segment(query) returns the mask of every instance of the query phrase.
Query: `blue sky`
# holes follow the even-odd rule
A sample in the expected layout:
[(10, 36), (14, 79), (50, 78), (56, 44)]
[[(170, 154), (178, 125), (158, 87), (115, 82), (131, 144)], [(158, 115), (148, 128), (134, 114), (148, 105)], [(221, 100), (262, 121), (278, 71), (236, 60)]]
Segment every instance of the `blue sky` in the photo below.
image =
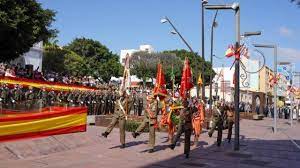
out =
[[(121, 49), (133, 49), (138, 48), (140, 44), (150, 44), (158, 51), (177, 49), (187, 49), (178, 37), (170, 34), (171, 28), (168, 24), (162, 25), (159, 20), (165, 16), (167, 16), (172, 20), (178, 29), (191, 45), (195, 51), (201, 52), (201, 8), (201, 0), (95, 0), (37, 0), (46, 8), (52, 9), (57, 12), (56, 21), (52, 26), (60, 31), (58, 38), (60, 45), (65, 45), (77, 37), (86, 37), (98, 40), (109, 48), (115, 53), (119, 54)], [(251, 37), (248, 41), (250, 52), (252, 48), (251, 43), (257, 43), (278, 44), (279, 48), (279, 60), (286, 61), (291, 61), (296, 63), (296, 69), (300, 72), (300, 22), (299, 18), (300, 14), (300, 8), (286, 0), (236, 0), (240, 3), (241, 9), (241, 32), (262, 30), (263, 35), (258, 37)], [(214, 54), (222, 58), (228, 45), (234, 42), (234, 14), (230, 11), (220, 11), (217, 18), (218, 26), (215, 31), (215, 43)], [(208, 60), (210, 53), (210, 28), (213, 17), (213, 11), (206, 11), (205, 23), (205, 32), (206, 38), (205, 55)], [(267, 58), (267, 65), (273, 67), (272, 54), (272, 50), (264, 49), (262, 50)], [(230, 3), (235, 2), (231, 0), (209, 0), (210, 4)], [(224, 59), (222, 60), (216, 60), (215, 66), (219, 66), (223, 63), (228, 66), (233, 61)]]

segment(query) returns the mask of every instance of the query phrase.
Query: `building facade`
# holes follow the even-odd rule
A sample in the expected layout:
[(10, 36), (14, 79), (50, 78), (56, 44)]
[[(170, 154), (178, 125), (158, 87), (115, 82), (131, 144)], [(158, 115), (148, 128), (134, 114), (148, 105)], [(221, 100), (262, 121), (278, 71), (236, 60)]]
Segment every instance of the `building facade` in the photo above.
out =
[(24, 67), (26, 65), (32, 65), (34, 70), (42, 71), (43, 52), (43, 51), (43, 42), (40, 42), (35, 44), (31, 47), (29, 51), (13, 61), (11, 62), (15, 64), (19, 64)]
[(154, 52), (154, 48), (150, 45), (141, 45), (140, 44), (139, 49), (125, 49), (121, 50), (120, 55), (120, 60), (119, 60), (122, 65), (124, 66), (126, 57), (127, 55), (131, 56), (133, 54), (137, 52), (143, 51), (144, 52), (152, 53)]

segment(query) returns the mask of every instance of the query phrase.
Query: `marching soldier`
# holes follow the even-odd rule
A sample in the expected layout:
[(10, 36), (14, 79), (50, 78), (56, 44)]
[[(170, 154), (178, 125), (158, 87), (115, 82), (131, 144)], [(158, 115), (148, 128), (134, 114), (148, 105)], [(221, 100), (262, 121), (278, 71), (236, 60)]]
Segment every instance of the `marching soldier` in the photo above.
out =
[(213, 107), (213, 113), (212, 126), (209, 132), (208, 133), (209, 137), (212, 137), (213, 133), (216, 128), (218, 129), (217, 142), (217, 146), (220, 146), (221, 144), (222, 139), (223, 123), (224, 107), (223, 105), (222, 107), (220, 103), (217, 103), (217, 105)]
[(107, 137), (113, 129), (117, 123), (119, 123), (120, 135), (120, 141), (122, 150), (124, 147), (125, 149), (125, 127), (127, 115), (126, 109), (125, 105), (126, 106), (128, 100), (128, 96), (125, 91), (120, 95), (120, 96), (117, 101), (115, 107), (115, 111), (111, 122), (104, 133), (102, 133), (102, 136), (106, 138), (108, 138)]
[(234, 108), (230, 108), (229, 106), (226, 106), (225, 110), (226, 110), (227, 119), (228, 129), (228, 134), (227, 139), (229, 144), (231, 142), (232, 130), (234, 122)]
[(144, 115), (144, 119), (140, 126), (138, 127), (136, 131), (132, 133), (132, 136), (135, 138), (141, 134), (146, 127), (147, 125), (149, 128), (149, 144), (150, 148), (148, 152), (151, 153), (155, 152), (154, 151), (155, 141), (155, 130), (158, 126), (157, 118), (158, 104), (158, 100), (157, 100), (152, 96), (148, 96), (147, 99), (147, 106), (146, 111)]
[(171, 143), (170, 147), (173, 151), (175, 147), (183, 132), (185, 134), (184, 151), (185, 156), (186, 154), (186, 158), (189, 158), (190, 148), (190, 140), (192, 132), (192, 113), (189, 107), (188, 106), (189, 104), (187, 100), (183, 100), (183, 107), (184, 107), (180, 112), (180, 119), (178, 129), (174, 139), (173, 140), (172, 145)]

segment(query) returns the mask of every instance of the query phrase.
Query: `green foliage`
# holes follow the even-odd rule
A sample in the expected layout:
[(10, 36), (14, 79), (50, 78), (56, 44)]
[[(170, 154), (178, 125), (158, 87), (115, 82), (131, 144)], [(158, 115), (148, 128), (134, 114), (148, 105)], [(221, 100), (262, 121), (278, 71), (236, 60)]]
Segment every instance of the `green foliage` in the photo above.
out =
[(48, 44), (44, 46), (44, 50), (43, 63), (43, 70), (46, 71), (60, 72), (64, 72), (66, 71), (64, 62), (65, 56), (68, 52), (68, 51), (61, 48), (55, 44), (48, 43)]
[(104, 46), (100, 42), (89, 39), (81, 38), (77, 38), (68, 45), (64, 47), (59, 47), (55, 44), (48, 43), (45, 47), (45, 51), (43, 65), (45, 71), (64, 72), (70, 75), (77, 76), (90, 76), (99, 77), (106, 82), (108, 82), (112, 76), (120, 76), (122, 73), (122, 67), (118, 60), (118, 55), (113, 54)]
[(171, 86), (171, 82), (172, 70), (175, 77), (175, 83), (180, 83), (182, 73), (183, 63), (186, 56), (189, 60), (193, 71), (195, 84), (199, 76), (196, 76), (196, 67), (199, 74), (202, 70), (202, 66), (204, 65), (204, 69), (205, 83), (207, 86), (209, 83), (209, 77), (212, 72), (213, 77), (215, 74), (209, 62), (205, 62), (201, 57), (185, 50), (173, 50), (171, 51), (165, 51), (161, 53), (156, 53), (138, 52), (133, 54), (131, 59), (132, 73), (133, 74), (137, 75), (138, 78), (143, 79), (143, 82), (149, 78), (155, 78), (157, 69), (157, 65), (159, 61), (163, 64), (162, 65), (167, 83), (167, 87), (170, 88)]
[[(204, 74), (204, 79), (205, 85), (208, 85), (210, 80), (210, 73), (214, 77), (216, 73), (214, 71), (212, 68), (211, 63), (207, 61), (205, 61), (197, 54), (195, 55), (194, 53), (184, 50), (174, 50), (170, 51), (164, 51), (164, 53), (171, 53), (176, 54), (176, 56), (180, 58), (183, 62), (186, 56), (189, 60), (192, 68), (195, 84), (198, 79), (198, 75), (197, 77), (196, 74), (197, 70), (199, 75), (200, 72), (202, 72), (202, 68), (204, 65), (204, 71), (203, 76)], [(175, 81), (178, 82), (178, 80)]]
[[(142, 122), (138, 122), (133, 120), (128, 120), (126, 121), (125, 130), (129, 132), (133, 132), (138, 128), (141, 123)], [(149, 132), (149, 128), (147, 126), (144, 131), (145, 132)]]
[(82, 57), (71, 51), (70, 51), (66, 53), (64, 57), (64, 61), (63, 63), (65, 66), (66, 72), (71, 75), (76, 76), (82, 76), (86, 75), (83, 70), (87, 69), (86, 68), (86, 63)]
[(1, 61), (9, 61), (14, 59), (18, 57), (28, 51), (32, 47), (34, 43), (41, 41), (46, 41), (51, 37), (56, 36), (57, 30), (49, 28), (54, 20), (55, 14), (52, 10), (47, 9), (43, 9), (40, 4), (35, 1), (37, 0), (1, 0), (0, 3), (0, 49)]
[[(141, 79), (145, 82), (147, 79), (156, 77), (157, 67), (158, 62), (161, 62), (162, 66), (164, 70), (166, 79), (167, 81), (171, 81), (172, 64), (173, 66), (174, 64), (174, 73), (178, 80), (179, 79), (180, 73), (182, 66), (182, 62), (175, 54), (165, 53), (153, 53), (141, 52), (137, 52), (132, 55), (131, 60), (131, 64), (132, 74), (137, 75), (137, 77)], [(167, 84), (172, 84), (168, 82)]]
[(65, 48), (74, 52), (84, 57), (92, 57), (101, 62), (105, 62), (114, 57), (118, 57), (117, 56), (111, 53), (107, 47), (103, 45), (98, 41), (81, 37), (83, 38), (75, 38), (71, 43), (66, 46), (65, 47)]

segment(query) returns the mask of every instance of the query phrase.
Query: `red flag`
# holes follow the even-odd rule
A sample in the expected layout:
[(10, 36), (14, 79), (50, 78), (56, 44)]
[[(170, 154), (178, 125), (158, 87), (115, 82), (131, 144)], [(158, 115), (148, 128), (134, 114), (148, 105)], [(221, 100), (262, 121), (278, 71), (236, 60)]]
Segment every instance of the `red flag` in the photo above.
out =
[(156, 83), (154, 89), (154, 95), (159, 95), (161, 99), (162, 98), (167, 96), (166, 84), (165, 77), (163, 72), (161, 63), (159, 63), (157, 67)]
[(182, 75), (180, 89), (180, 94), (182, 98), (187, 98), (186, 96), (188, 91), (193, 87), (193, 81), (191, 69), (189, 63), (189, 59), (188, 61), (187, 56), (185, 59)]

